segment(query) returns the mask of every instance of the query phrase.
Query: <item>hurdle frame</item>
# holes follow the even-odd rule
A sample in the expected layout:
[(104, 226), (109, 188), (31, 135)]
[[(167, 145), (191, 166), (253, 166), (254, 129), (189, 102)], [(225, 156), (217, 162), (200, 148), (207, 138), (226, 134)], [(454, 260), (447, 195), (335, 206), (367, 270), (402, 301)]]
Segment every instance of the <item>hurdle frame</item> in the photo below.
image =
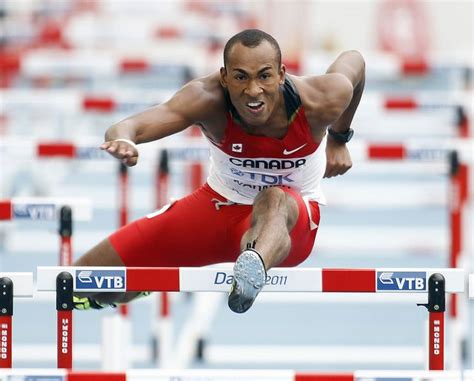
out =
[(11, 368), (13, 363), (12, 358), (13, 348), (12, 331), (13, 321), (14, 299), (16, 297), (33, 297), (33, 274), (28, 272), (0, 272), (0, 369), (5, 368)]
[[(429, 335), (430, 339), (429, 354), (429, 370), (444, 370), (444, 327), (445, 293), (465, 292), (464, 271), (457, 269), (371, 269), (303, 268), (299, 269), (289, 268), (276, 268), (269, 271), (263, 291), (275, 292), (282, 291), (296, 292), (300, 291), (311, 292), (422, 292), (428, 295), (428, 303), (422, 305), (428, 308), (430, 319)], [(204, 291), (228, 292), (229, 286), (228, 282), (233, 276), (228, 268), (220, 267), (194, 268), (158, 268), (92, 267), (38, 267), (37, 284), (39, 291), (57, 291), (59, 276), (69, 273), (74, 281), (63, 285), (62, 292), (67, 288), (70, 296), (74, 292), (100, 292), (155, 291)], [(397, 277), (393, 278), (396, 273), (402, 274)]]

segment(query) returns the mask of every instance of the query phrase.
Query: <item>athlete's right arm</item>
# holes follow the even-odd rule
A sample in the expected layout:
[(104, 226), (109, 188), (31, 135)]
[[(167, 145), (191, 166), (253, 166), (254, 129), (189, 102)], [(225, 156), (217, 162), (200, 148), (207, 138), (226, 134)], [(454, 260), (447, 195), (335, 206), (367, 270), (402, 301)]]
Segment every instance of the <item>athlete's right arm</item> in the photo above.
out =
[(185, 129), (194, 123), (201, 122), (207, 118), (207, 114), (211, 109), (212, 95), (206, 89), (204, 80), (195, 80), (187, 84), (170, 99), (164, 103), (157, 105), (123, 120), (111, 126), (105, 133), (105, 142), (99, 147), (129, 166), (136, 165), (138, 158), (138, 151), (135, 145), (160, 139), (179, 132)]

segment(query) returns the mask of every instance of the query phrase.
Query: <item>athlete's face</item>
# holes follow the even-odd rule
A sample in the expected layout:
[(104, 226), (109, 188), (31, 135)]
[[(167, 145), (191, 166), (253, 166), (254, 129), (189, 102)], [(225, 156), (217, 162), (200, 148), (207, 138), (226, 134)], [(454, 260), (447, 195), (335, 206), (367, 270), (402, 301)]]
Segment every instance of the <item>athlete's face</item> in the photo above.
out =
[(285, 67), (282, 65), (280, 66), (277, 59), (277, 53), (272, 45), (266, 41), (255, 47), (247, 47), (239, 43), (235, 44), (229, 52), (225, 68), (221, 68), (221, 84), (228, 89), (229, 95), (232, 103), (245, 123), (251, 126), (260, 127), (264, 126), (274, 112), (280, 100), (280, 85), (284, 83)]

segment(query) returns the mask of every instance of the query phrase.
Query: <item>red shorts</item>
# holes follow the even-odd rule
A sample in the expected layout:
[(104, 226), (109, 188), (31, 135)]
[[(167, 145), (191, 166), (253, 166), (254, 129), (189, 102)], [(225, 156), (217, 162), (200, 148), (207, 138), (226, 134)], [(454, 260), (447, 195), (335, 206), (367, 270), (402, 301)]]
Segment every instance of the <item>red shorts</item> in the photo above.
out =
[[(122, 228), (108, 238), (126, 266), (135, 267), (191, 267), (208, 265), (225, 262), (234, 262), (240, 253), (241, 236), (250, 228), (252, 206), (237, 204), (221, 206), (217, 209), (213, 198), (226, 202), (224, 198), (205, 184), (193, 193), (175, 202), (166, 211), (153, 213)], [(311, 230), (308, 210), (301, 196), (297, 192), (281, 187), (297, 201), (299, 209), (299, 216), (296, 224), (290, 233), (292, 246), (289, 255), (280, 266), (285, 267), (296, 266), (305, 260), (310, 254), (313, 247), (317, 229)], [(318, 225), (320, 217), (318, 202), (309, 201), (313, 223)]]

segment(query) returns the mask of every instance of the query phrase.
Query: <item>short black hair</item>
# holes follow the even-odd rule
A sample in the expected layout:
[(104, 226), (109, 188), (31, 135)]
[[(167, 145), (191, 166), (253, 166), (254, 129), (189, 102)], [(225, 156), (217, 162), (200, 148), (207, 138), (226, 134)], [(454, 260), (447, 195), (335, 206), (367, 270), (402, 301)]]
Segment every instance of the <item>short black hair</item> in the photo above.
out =
[(281, 50), (279, 45), (275, 38), (263, 31), (256, 29), (248, 29), (240, 32), (235, 35), (228, 40), (224, 48), (223, 56), (224, 62), (224, 68), (228, 60), (228, 56), (231, 49), (235, 44), (240, 43), (245, 46), (253, 48), (258, 46), (264, 41), (268, 41), (272, 46), (275, 49), (277, 62), (279, 67), (281, 66)]

